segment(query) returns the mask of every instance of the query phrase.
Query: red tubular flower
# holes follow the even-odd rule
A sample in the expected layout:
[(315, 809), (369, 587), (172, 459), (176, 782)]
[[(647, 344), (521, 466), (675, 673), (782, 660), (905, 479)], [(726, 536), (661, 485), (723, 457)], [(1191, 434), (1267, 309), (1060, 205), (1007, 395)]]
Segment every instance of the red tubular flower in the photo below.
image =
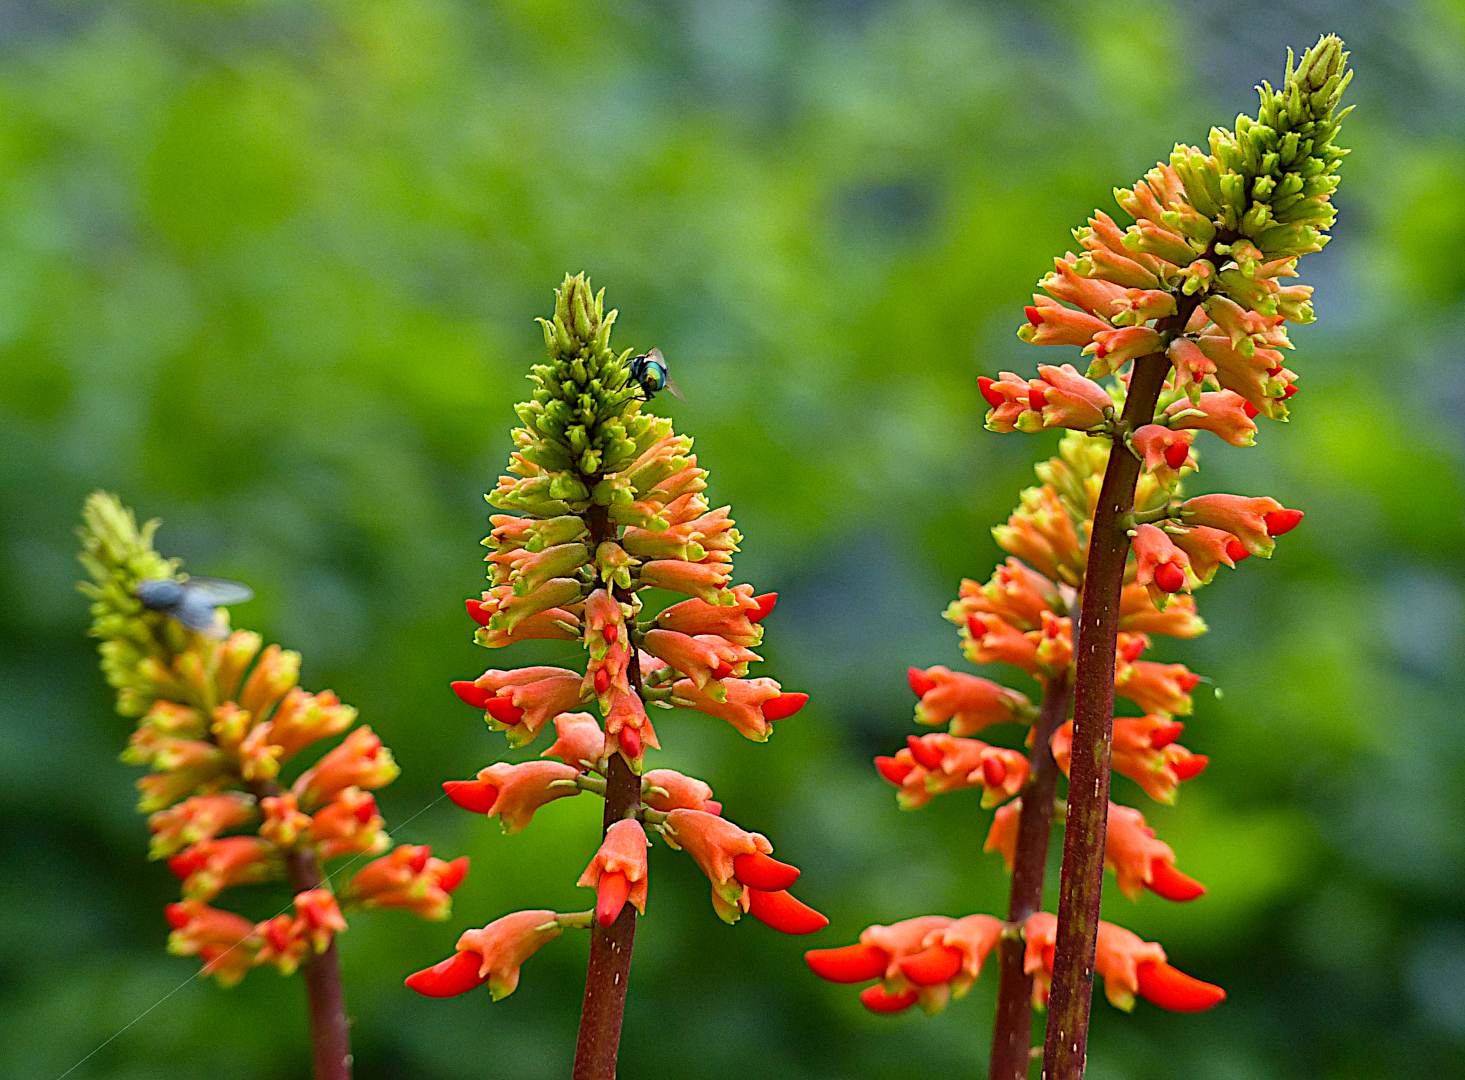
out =
[(1168, 602), (1168, 595), (1187, 588), (1189, 561), (1185, 553), (1174, 544), (1163, 530), (1151, 524), (1141, 524), (1135, 530), (1132, 547), (1136, 562), (1136, 582), (1149, 590), (1151, 601), (1161, 611)]
[(1116, 667), (1115, 694), (1130, 700), (1147, 713), (1153, 714), (1190, 715), (1193, 706), (1190, 691), (1200, 682), (1200, 677), (1182, 664), (1164, 664), (1148, 661), (1138, 660), (1131, 663), (1122, 662)]
[(601, 926), (609, 926), (617, 919), (625, 903), (629, 902), (644, 916), (648, 889), (647, 840), (643, 827), (634, 819), (626, 819), (610, 825), (599, 849), (577, 882), (577, 886), (597, 889), (596, 919)]
[(316, 806), (328, 801), (344, 788), (352, 786), (369, 790), (381, 788), (395, 779), (399, 771), (390, 752), (368, 726), (363, 725), (354, 729), (341, 744), (329, 752), (312, 768), (301, 774), (292, 787), (302, 806)]
[(1068, 345), (1087, 346), (1098, 333), (1113, 329), (1108, 322), (1089, 313), (1068, 308), (1048, 297), (1034, 294), (1034, 304), (1024, 309), (1029, 324), (1019, 329), (1019, 337), (1026, 342), (1037, 345)]
[(762, 638), (762, 630), (756, 624), (770, 612), (776, 599), (776, 593), (754, 598), (752, 585), (737, 585), (730, 592), (737, 600), (737, 604), (726, 606), (709, 603), (701, 599), (690, 599), (664, 609), (655, 619), (658, 627), (693, 636), (709, 634), (718, 636), (732, 644), (747, 647), (757, 646)]
[(1275, 546), (1273, 537), (1294, 529), (1303, 516), (1300, 511), (1287, 510), (1275, 500), (1268, 497), (1247, 497), (1223, 494), (1194, 497), (1181, 505), (1181, 519), (1184, 523), (1210, 527), (1233, 534), (1251, 554), (1269, 558)]
[(713, 812), (710, 806), (719, 806), (712, 798), (712, 788), (704, 782), (669, 769), (658, 769), (644, 773), (642, 779), (642, 800), (645, 805), (662, 812), (668, 812), (674, 809), (685, 809)]
[(384, 820), (379, 813), (374, 795), (356, 788), (347, 788), (338, 794), (335, 800), (315, 813), (310, 820), (310, 833), (316, 844), (319, 857), (324, 861), (346, 855), (379, 854), (389, 846), (390, 841), (384, 830)]
[(954, 735), (971, 735), (993, 724), (1015, 721), (1023, 717), (1031, 704), (1023, 694), (991, 681), (963, 673), (952, 672), (941, 664), (924, 669), (924, 674), (934, 685), (922, 696), (916, 708), (916, 721), (931, 727), (949, 722), (949, 732)]
[(1137, 900), (1144, 887), (1165, 898), (1178, 901), (1192, 900), (1205, 893), (1204, 887), (1174, 868), (1175, 856), (1169, 845), (1159, 841), (1138, 810), (1110, 803), (1106, 836), (1105, 865), (1114, 872), (1120, 892), (1131, 900)]
[(600, 771), (607, 753), (605, 735), (594, 716), (586, 712), (559, 713), (554, 719), (557, 740), (539, 756), (559, 758), (567, 764), (592, 771)]
[(541, 947), (564, 932), (554, 911), (546, 910), (518, 911), (505, 916), (480, 929), (466, 931), (457, 942), (458, 955), (469, 955), (477, 961), (476, 977), (470, 976), (468, 963), (455, 957), (408, 977), (407, 986), (427, 996), (444, 997), (464, 993), (487, 981), (493, 1000), (497, 1001), (510, 994), (518, 987), (521, 965)]
[[(573, 765), (552, 761), (530, 761), (521, 763), (500, 762), (480, 770), (475, 781), (448, 782), (472, 787), (459, 786), (447, 792), (454, 802), (465, 808), (499, 818), (506, 834), (514, 834), (526, 827), (538, 809), (555, 799), (580, 794), (576, 781), (580, 770)], [(476, 809), (487, 801), (490, 791), (494, 795), (486, 810)]]
[(1218, 392), (1201, 393), (1196, 403), (1183, 398), (1166, 407), (1165, 414), (1172, 428), (1209, 431), (1231, 444), (1244, 447), (1253, 445), (1257, 427), (1252, 418), (1256, 411), (1242, 398), (1228, 389)]
[(1190, 431), (1175, 430), (1158, 424), (1146, 424), (1137, 429), (1131, 437), (1131, 444), (1143, 461), (1147, 471), (1168, 488), (1173, 483), (1179, 470), (1188, 464), (1195, 466), (1190, 452), (1194, 434)]
[(280, 875), (281, 867), (273, 845), (259, 837), (245, 836), (231, 836), (198, 842), (168, 860), (169, 870), (183, 882), (183, 894), (190, 899), (209, 900), (226, 888), (238, 885), (268, 881)]
[(1030, 381), (1029, 401), (1032, 408), (1041, 411), (1043, 428), (1062, 427), (1083, 430), (1101, 425), (1114, 409), (1114, 402), (1102, 386), (1082, 375), (1070, 364), (1060, 366), (1038, 365), (1039, 379)]
[(241, 792), (223, 793), (193, 796), (169, 808), (150, 815), (149, 822), (152, 838), (149, 854), (150, 858), (161, 858), (175, 853), (187, 845), (215, 837), (220, 833), (244, 824), (256, 815), (253, 797)]
[(725, 693), (722, 701), (697, 688), (691, 680), (680, 680), (673, 685), (673, 703), (726, 721), (747, 738), (759, 742), (766, 741), (771, 731), (771, 720), (784, 718), (797, 711), (807, 699), (807, 694), (783, 694), (778, 683), (770, 678), (762, 677), (751, 679), (726, 678), (720, 684)]
[(1032, 416), (1031, 427), (1041, 427), (1041, 419), (1032, 413), (1029, 402), (1029, 386), (1026, 380), (1011, 372), (1001, 372), (998, 380), (993, 380), (985, 376), (979, 376), (978, 385), (983, 398), (992, 407), (987, 414), (985, 424), (989, 430), (1006, 433), (1017, 430), (1025, 415)]
[(224, 986), (234, 986), (254, 964), (260, 944), (255, 925), (242, 917), (226, 911), (210, 907), (198, 899), (187, 899), (181, 902), (167, 905), (165, 913), (172, 930), (169, 936), (168, 950), (176, 955), (197, 956), (204, 960), (203, 974), (213, 976)]
[(967, 657), (977, 664), (1004, 663), (1034, 674), (1039, 666), (1037, 655), (1038, 643), (998, 616), (975, 613), (968, 617), (966, 628), (970, 636), (963, 644)]
[(725, 922), (734, 923), (747, 907), (747, 887), (736, 878), (736, 858), (741, 855), (772, 854), (772, 844), (760, 834), (746, 831), (722, 817), (707, 812), (679, 808), (668, 812), (662, 835), (673, 846), (686, 851), (712, 884), (714, 908)]
[[(1154, 800), (1168, 804), (1175, 801), (1178, 784), (1199, 774), (1209, 761), (1204, 755), (1196, 755), (1173, 741), (1178, 735), (1179, 725), (1163, 716), (1151, 715), (1142, 717), (1115, 717), (1113, 723), (1113, 745), (1112, 766), (1115, 771), (1133, 780)], [(1055, 730), (1050, 744), (1056, 762), (1066, 775), (1069, 770), (1072, 735), (1072, 720)]]
[(449, 862), (432, 857), (430, 847), (403, 844), (387, 855), (368, 864), (351, 878), (349, 890), (352, 899), (366, 908), (401, 908), (409, 910), (420, 917), (437, 921), (447, 917), (450, 906), (450, 893), (460, 885), (467, 873), (469, 859), (462, 857)]

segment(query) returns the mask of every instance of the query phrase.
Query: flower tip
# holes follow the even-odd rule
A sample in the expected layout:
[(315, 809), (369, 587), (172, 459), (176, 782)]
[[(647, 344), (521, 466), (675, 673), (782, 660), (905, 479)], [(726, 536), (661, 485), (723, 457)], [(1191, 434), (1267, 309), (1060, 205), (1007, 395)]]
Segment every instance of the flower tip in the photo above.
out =
[(1039, 309), (1033, 305), (1026, 305), (1024, 308), (1024, 313), (1030, 324), (1036, 328), (1042, 329), (1043, 321)]
[(1184, 731), (1184, 723), (1177, 721), (1170, 721), (1156, 728), (1150, 735), (1149, 741), (1152, 749), (1159, 750), (1175, 742)]
[(165, 917), (170, 926), (174, 929), (183, 929), (190, 921), (190, 916), (187, 908), (181, 901), (165, 905)]
[(1191, 779), (1203, 772), (1209, 763), (1209, 756), (1196, 754), (1183, 761), (1176, 761), (1171, 768), (1179, 780), (1183, 781)]
[(1271, 537), (1277, 537), (1291, 531), (1300, 523), (1304, 516), (1303, 512), (1299, 510), (1283, 509), (1266, 513), (1263, 518), (1267, 532)]
[(944, 754), (937, 748), (924, 742), (922, 736), (907, 735), (907, 744), (912, 756), (918, 764), (927, 769), (933, 770), (939, 768), (944, 758)]
[(1180, 871), (1171, 864), (1157, 859), (1151, 866), (1151, 880), (1145, 883), (1147, 888), (1162, 898), (1175, 902), (1186, 902), (1191, 901), (1205, 894), (1207, 890), (1204, 885)]
[(498, 789), (486, 781), (476, 780), (452, 780), (444, 782), (442, 786), (449, 799), (460, 807), (475, 813), (486, 814), (491, 810), (498, 797)]
[(897, 993), (889, 993), (882, 984), (875, 984), (860, 992), (859, 999), (862, 1005), (869, 1010), (878, 1014), (894, 1014), (904, 1011), (916, 1002), (919, 992), (913, 987)]
[(1199, 1012), (1213, 1007), (1227, 998), (1224, 988), (1193, 978), (1162, 961), (1149, 961), (1139, 965), (1137, 972), (1139, 995), (1152, 1004), (1175, 1012)]
[(709, 799), (704, 801), (703, 808), (704, 812), (717, 816), (721, 816), (721, 812), (723, 807), (723, 803)]
[(604, 695), (610, 690), (611, 680), (609, 672), (603, 667), (596, 669), (593, 679), (594, 688), (597, 695)]
[(995, 757), (987, 757), (982, 760), (982, 771), (984, 784), (991, 788), (1000, 788), (1007, 778), (1007, 768), (1001, 760)]
[(992, 408), (999, 408), (1003, 403), (1003, 397), (1001, 393), (993, 388), (996, 381), (986, 376), (979, 376), (977, 381), (981, 395)]
[(749, 621), (756, 624), (760, 622), (773, 612), (779, 595), (775, 592), (771, 592), (752, 597), (758, 608), (747, 616)]
[(764, 853), (756, 852), (734, 856), (734, 877), (744, 885), (766, 892), (775, 892), (788, 889), (795, 883), (802, 872), (796, 867), (779, 861)]
[(466, 878), (469, 870), (470, 861), (468, 856), (461, 856), (449, 862), (437, 875), (437, 886), (445, 893), (452, 893), (459, 887)]
[(920, 667), (910, 666), (907, 673), (909, 685), (918, 698), (922, 698), (938, 684)]
[(1182, 441), (1177, 441), (1168, 446), (1164, 451), (1163, 455), (1167, 465), (1173, 470), (1177, 470), (1184, 466), (1189, 457), (1190, 445)]
[(1185, 586), (1185, 573), (1181, 568), (1173, 563), (1163, 563), (1155, 568), (1153, 575), (1154, 584), (1165, 593), (1176, 593), (1182, 591)]
[(886, 756), (877, 756), (874, 760), (877, 771), (882, 778), (897, 787), (901, 786), (914, 767), (900, 762), (894, 757)]
[(597, 896), (595, 912), (596, 921), (602, 927), (608, 927), (616, 921), (625, 905), (630, 893), (630, 884), (624, 874), (619, 872), (608, 872), (601, 874), (597, 887)]
[(478, 687), (473, 681), (465, 680), (457, 680), (450, 683), (450, 687), (457, 697), (465, 703), (475, 708), (484, 709), (494, 695), (485, 689)]
[(1226, 541), (1225, 548), (1225, 555), (1234, 562), (1239, 562), (1246, 558), (1250, 557), (1250, 552), (1241, 541), (1233, 536)]
[(456, 996), (475, 989), (487, 980), (487, 976), (479, 974), (482, 963), (481, 957), (476, 953), (469, 951), (461, 951), (431, 967), (411, 974), (403, 981), (407, 987), (426, 997), (441, 998)]
[(1241, 405), (1243, 411), (1248, 419), (1253, 419), (1259, 414), (1259, 409), (1248, 401), (1243, 401)]
[(474, 622), (480, 626), (487, 626), (493, 613), (485, 608), (480, 600), (469, 598), (464, 602), (467, 612)]
[(618, 742), (622, 753), (628, 760), (633, 762), (640, 757), (643, 751), (643, 739), (638, 729), (628, 726), (623, 726), (618, 734)]
[(790, 692), (780, 694), (776, 697), (762, 703), (761, 710), (765, 719), (769, 721), (778, 721), (793, 715), (802, 709), (809, 697), (807, 693)]
[(813, 933), (827, 926), (829, 921), (825, 916), (783, 890), (771, 891), (760, 890), (748, 886), (749, 913), (765, 925), (780, 932), (793, 935)]
[(935, 945), (901, 961), (900, 969), (911, 982), (919, 986), (932, 986), (947, 982), (962, 969), (962, 955), (959, 950), (943, 945)]
[(521, 720), (524, 714), (523, 708), (514, 705), (512, 701), (506, 697), (495, 696), (488, 698), (484, 705), (485, 711), (495, 720), (508, 726), (513, 726)]
[(838, 983), (854, 983), (882, 977), (887, 967), (888, 957), (884, 950), (872, 944), (855, 943), (850, 945), (835, 948), (807, 950), (804, 955), (807, 965), (819, 978)]

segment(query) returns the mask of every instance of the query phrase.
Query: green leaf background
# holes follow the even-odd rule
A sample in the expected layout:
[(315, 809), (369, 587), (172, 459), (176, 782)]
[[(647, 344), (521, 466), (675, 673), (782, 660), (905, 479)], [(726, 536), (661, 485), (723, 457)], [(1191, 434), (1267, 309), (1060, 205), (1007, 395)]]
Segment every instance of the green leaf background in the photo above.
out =
[[(585, 905), (573, 882), (596, 845), (590, 797), (551, 805), (517, 838), (434, 800), (440, 783), (504, 756), (503, 744), (445, 686), (506, 659), (475, 648), (461, 603), (481, 582), (482, 495), (497, 475), (556, 282), (583, 268), (619, 310), (618, 344), (662, 348), (688, 403), (665, 400), (746, 536), (738, 574), (783, 596), (768, 626), (766, 671), (814, 699), (764, 747), (687, 713), (659, 721), (664, 763), (710, 779), (731, 815), (806, 870), (800, 893), (834, 920), (811, 940), (718, 922), (691, 862), (658, 850), (648, 917), (639, 930), (620, 1072), (625, 1078), (903, 1078), (984, 1075), (995, 977), (936, 1019), (875, 1017), (803, 969), (802, 948), (850, 941), (867, 922), (1003, 908), (1005, 884), (973, 793), (903, 815), (868, 761), (911, 731), (906, 664), (962, 663), (941, 612), (961, 576), (985, 577), (999, 553), (988, 535), (1055, 440), (984, 433), (974, 374), (1061, 360), (1016, 341), (1022, 303), (1084, 215), (1182, 141), (1253, 107), (1252, 84), (1280, 78), (1285, 50), (1337, 30), (1357, 67), (1335, 244), (1302, 262), (1320, 318), (1295, 334), (1302, 385), (1290, 425), (1264, 425), (1255, 451), (1209, 445), (1195, 489), (1271, 494), (1309, 514), (1269, 564), (1253, 560), (1202, 594), (1210, 636), (1159, 650), (1216, 678), (1225, 698), (1201, 693), (1185, 741), (1214, 762), (1173, 807), (1145, 811), (1209, 895), (1189, 906), (1106, 900), (1107, 915), (1165, 944), (1175, 964), (1229, 988), (1227, 1004), (1199, 1018), (1095, 1006), (1093, 1080), (1441, 1077), (1465, 1073), (1465, 805), (1462, 421), (1465, 405), (1465, 10), (1457, 0), (1313, 3), (801, 0), (105, 2), (14, 0), (0, 5), (0, 923), (0, 1055), (7, 1077), (53, 1080), (173, 990), (71, 1077), (302, 1077), (308, 1054), (300, 985), (263, 970), (224, 993), (163, 952), (172, 877), (144, 859), (147, 832), (117, 753), (127, 737), (85, 638), (73, 533), (84, 494), (102, 486), (165, 523), (159, 542), (196, 572), (246, 579), (260, 594), (235, 619), (305, 653), (304, 684), (335, 689), (392, 745), (404, 774), (380, 799), (396, 838), (474, 857), (448, 925), (386, 912), (358, 917), (341, 942), (360, 1078), (564, 1077), (572, 1054), (586, 946), (570, 934), (528, 962), (515, 996), (427, 1002), (402, 989), (402, 976), (447, 954), (458, 932), (516, 908)], [(240, 905), (263, 916), (279, 897), (240, 890)]]

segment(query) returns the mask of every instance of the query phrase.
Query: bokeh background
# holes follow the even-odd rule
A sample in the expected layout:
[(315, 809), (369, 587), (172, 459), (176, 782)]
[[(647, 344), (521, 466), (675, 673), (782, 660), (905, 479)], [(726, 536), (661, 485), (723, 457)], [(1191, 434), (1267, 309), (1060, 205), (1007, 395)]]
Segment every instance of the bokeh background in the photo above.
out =
[[(595, 845), (593, 799), (558, 802), (516, 838), (440, 802), (438, 784), (504, 756), (504, 745), (445, 686), (495, 663), (554, 657), (554, 649), (490, 655), (473, 646), (461, 600), (480, 588), (486, 491), (506, 457), (512, 412), (562, 273), (586, 269), (620, 311), (619, 344), (663, 348), (688, 401), (658, 400), (690, 434), (746, 536), (739, 577), (783, 595), (766, 640), (767, 671), (814, 700), (764, 747), (696, 715), (662, 719), (663, 762), (710, 779), (734, 819), (770, 835), (834, 925), (811, 940), (718, 922), (691, 862), (658, 849), (651, 912), (637, 936), (622, 1077), (984, 1077), (995, 976), (939, 1018), (878, 1019), (803, 969), (800, 952), (915, 913), (1002, 911), (1006, 883), (973, 794), (902, 814), (868, 762), (912, 731), (906, 665), (962, 662), (941, 611), (962, 575), (985, 578), (999, 554), (989, 535), (1057, 438), (986, 434), (973, 375), (1058, 360), (1016, 341), (1022, 305), (1075, 224), (1170, 149), (1254, 106), (1253, 83), (1280, 77), (1285, 49), (1340, 31), (1357, 67), (1335, 244), (1302, 264), (1320, 318), (1294, 334), (1303, 387), (1290, 425), (1266, 425), (1251, 452), (1210, 444), (1195, 489), (1269, 493), (1309, 514), (1271, 563), (1251, 562), (1201, 594), (1212, 634), (1159, 652), (1212, 675), (1225, 698), (1201, 692), (1185, 741), (1214, 762), (1174, 808), (1144, 809), (1210, 894), (1190, 906), (1108, 900), (1108, 915), (1165, 944), (1177, 964), (1230, 989), (1226, 1005), (1199, 1018), (1095, 1006), (1092, 1078), (1345, 1079), (1465, 1076), (1465, 743), (1461, 739), (1465, 413), (1465, 7), (1457, 0), (968, 3), (862, 0), (88, 2), (6, 0), (0, 7), (0, 1053), (6, 1077), (53, 1080), (125, 1027), (71, 1077), (288, 1078), (308, 1073), (301, 985), (264, 970), (226, 993), (162, 950), (174, 880), (145, 853), (129, 770), (115, 761), (128, 731), (96, 669), (72, 536), (84, 494), (102, 486), (165, 523), (160, 544), (195, 572), (244, 578), (260, 595), (234, 618), (305, 654), (304, 684), (337, 689), (393, 746), (404, 773), (380, 798), (396, 838), (474, 859), (447, 925), (388, 912), (357, 917), (341, 944), (361, 1079), (567, 1076), (583, 979), (584, 943), (569, 935), (529, 961), (517, 995), (425, 1002), (401, 988), (402, 975), (446, 955), (459, 932), (518, 907), (584, 907), (573, 882)], [(270, 915), (279, 896), (239, 891), (243, 910)]]

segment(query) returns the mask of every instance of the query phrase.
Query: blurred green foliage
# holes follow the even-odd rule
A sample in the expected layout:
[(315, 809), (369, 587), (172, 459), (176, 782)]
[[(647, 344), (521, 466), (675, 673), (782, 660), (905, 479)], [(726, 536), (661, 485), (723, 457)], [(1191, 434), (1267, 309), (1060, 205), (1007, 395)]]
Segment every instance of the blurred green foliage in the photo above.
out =
[[(940, 613), (961, 575), (985, 577), (998, 554), (989, 536), (1051, 440), (984, 433), (972, 375), (1054, 359), (1015, 341), (1021, 305), (1084, 215), (1170, 150), (1252, 105), (1251, 84), (1280, 77), (1284, 50), (1339, 31), (1357, 67), (1335, 244), (1303, 262), (1320, 320), (1295, 334), (1303, 389), (1289, 426), (1264, 426), (1256, 451), (1210, 448), (1197, 489), (1271, 494), (1309, 514), (1271, 563), (1251, 563), (1202, 594), (1210, 636), (1164, 647), (1226, 690), (1200, 701), (1185, 741), (1215, 762), (1175, 807), (1149, 816), (1210, 895), (1187, 907), (1112, 900), (1108, 916), (1164, 943), (1179, 966), (1229, 987), (1230, 1001), (1202, 1018), (1095, 1008), (1094, 1080), (1430, 1077), (1465, 1073), (1465, 744), (1461, 742), (1465, 271), (1465, 10), (1458, 0), (1333, 5), (1145, 0), (1123, 5), (780, 0), (167, 2), (12, 1), (0, 4), (0, 406), (0, 1054), (7, 1077), (52, 1080), (175, 988), (71, 1077), (301, 1077), (307, 1057), (300, 984), (262, 972), (224, 993), (163, 952), (171, 877), (152, 863), (120, 750), (127, 731), (94, 664), (71, 535), (84, 494), (100, 485), (165, 523), (159, 543), (195, 571), (249, 580), (260, 596), (234, 618), (306, 653), (304, 684), (337, 689), (388, 740), (404, 773), (381, 799), (396, 838), (474, 857), (449, 925), (381, 913), (357, 919), (342, 941), (360, 1078), (566, 1075), (582, 986), (584, 944), (568, 936), (531, 960), (514, 997), (426, 1002), (401, 989), (401, 976), (444, 955), (459, 931), (517, 907), (585, 904), (572, 883), (595, 846), (592, 799), (565, 800), (514, 839), (434, 800), (441, 778), (470, 775), (504, 748), (445, 685), (504, 659), (474, 648), (461, 600), (479, 589), (485, 491), (499, 470), (554, 283), (586, 269), (621, 311), (620, 344), (662, 347), (689, 402), (669, 405), (746, 534), (739, 575), (784, 596), (768, 627), (766, 670), (815, 700), (765, 748), (697, 716), (659, 720), (665, 763), (710, 779), (731, 815), (807, 870), (800, 892), (835, 921), (809, 944), (844, 943), (871, 921), (1002, 908), (1005, 885), (973, 794), (902, 815), (868, 763), (910, 731), (907, 663), (962, 662)], [(802, 969), (802, 941), (716, 919), (690, 862), (657, 852), (650, 913), (639, 934), (620, 1071), (635, 1078), (983, 1076), (994, 978), (938, 1019), (879, 1019)]]

